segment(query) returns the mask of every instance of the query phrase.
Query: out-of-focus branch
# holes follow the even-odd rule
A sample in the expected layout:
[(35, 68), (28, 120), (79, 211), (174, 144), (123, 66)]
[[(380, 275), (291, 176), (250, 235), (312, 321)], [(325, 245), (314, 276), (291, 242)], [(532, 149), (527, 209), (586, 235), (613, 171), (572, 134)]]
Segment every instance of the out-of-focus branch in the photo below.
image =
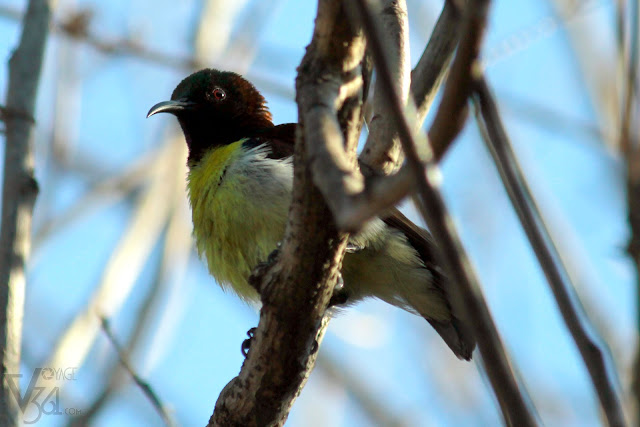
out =
[(1, 114), (6, 126), (3, 178), (2, 213), (0, 236), (0, 374), (2, 381), (0, 388), (0, 426), (21, 425), (18, 395), (14, 395), (9, 383), (14, 382), (15, 392), (19, 390), (16, 379), (9, 379), (6, 375), (17, 375), (20, 370), (20, 354), (25, 286), (25, 264), (30, 252), (32, 212), (38, 190), (33, 171), (33, 142), (35, 102), (46, 43), (51, 12), (50, 2), (46, 0), (30, 0), (24, 17), (21, 38), (9, 61), (9, 74), (6, 104)]
[(609, 425), (614, 426), (625, 426), (625, 421), (621, 403), (616, 390), (617, 380), (613, 373), (613, 366), (598, 345), (587, 323), (588, 321), (574, 295), (574, 289), (552, 241), (518, 164), (503, 126), (496, 106), (485, 79), (480, 76), (475, 85), (477, 100), (482, 119), (481, 125), (487, 130), (485, 141), (493, 157), (508, 194), (550, 285), (562, 316), (581, 354), (590, 375)]
[[(451, 143), (462, 129), (468, 116), (468, 99), (471, 93), (471, 85), (474, 73), (478, 71), (479, 65), (477, 60), (481, 46), (479, 42), (484, 31), (484, 25), (475, 25), (469, 24), (470, 20), (468, 18), (463, 28), (464, 32), (443, 93), (442, 99), (431, 127), (428, 134), (435, 160), (440, 160)], [(468, 6), (470, 11), (474, 8), (474, 2), (470, 2)], [(468, 13), (482, 13), (478, 11)]]
[(110, 328), (109, 321), (104, 317), (100, 317), (101, 325), (104, 332), (114, 348), (121, 364), (131, 377), (136, 384), (148, 398), (156, 409), (168, 427), (169, 426), (176, 426), (175, 422), (164, 404), (152, 387), (136, 373)]
[[(454, 309), (459, 311), (466, 318), (476, 338), (488, 376), (499, 402), (507, 424), (533, 427), (536, 423), (523, 389), (519, 387), (474, 273), (444, 204), (436, 183), (437, 168), (431, 159), (427, 160), (426, 171), (420, 158), (412, 130), (404, 114), (399, 95), (395, 93), (392, 78), (388, 68), (381, 40), (366, 0), (358, 0), (355, 4), (369, 42), (386, 97), (393, 106), (392, 110), (408, 163), (416, 178), (418, 205), (425, 220), (440, 246), (452, 283), (457, 285), (457, 289), (452, 289)], [(449, 123), (452, 114), (456, 121), (464, 121), (460, 114), (466, 108), (467, 98), (470, 93), (474, 70), (486, 23), (489, 2), (485, 0), (469, 1), (465, 14), (462, 39), (444, 95), (455, 96), (459, 99), (443, 100), (435, 120)], [(456, 133), (440, 131), (443, 137), (453, 138)], [(460, 88), (449, 88), (455, 84), (460, 84)]]
[[(78, 42), (87, 44), (101, 53), (115, 57), (120, 56), (126, 56), (172, 69), (179, 69), (189, 71), (212, 66), (209, 62), (195, 56), (178, 56), (174, 53), (168, 53), (150, 48), (137, 40), (129, 38), (122, 38), (111, 40), (104, 39), (89, 28), (91, 12), (84, 10), (70, 16), (64, 21), (53, 22), (52, 31), (64, 35)], [(259, 75), (251, 75), (250, 80), (257, 85), (264, 88), (268, 88), (275, 94), (288, 99), (294, 98), (290, 88), (271, 79), (267, 79)], [(14, 8), (0, 5), (0, 15), (15, 20), (20, 19), (21, 13)]]
[[(637, 0), (628, 1), (628, 14), (629, 20), (628, 27), (628, 31), (624, 31), (624, 23), (622, 22), (623, 27), (622, 47), (620, 54), (622, 61), (624, 73), (621, 96), (622, 99), (619, 142), (620, 151), (626, 158), (630, 158), (634, 149), (632, 142), (632, 112), (634, 105), (634, 100), (637, 93), (636, 89), (638, 73), (637, 73), (639, 54), (638, 52), (640, 40), (638, 40), (639, 26), (639, 19), (638, 14), (640, 13)], [(628, 46), (625, 50), (626, 44), (624, 35), (628, 35), (629, 41)]]
[[(385, 47), (393, 80), (401, 97), (402, 104), (406, 105), (409, 95), (410, 82), (411, 78), (410, 69), (409, 28), (406, 2), (402, 0), (386, 0), (380, 3), (380, 29), (385, 35)], [(361, 162), (374, 169), (388, 175), (397, 169), (402, 160), (401, 147), (389, 109), (388, 101), (383, 95), (383, 91), (380, 87), (381, 82), (377, 80), (374, 90), (373, 107), (373, 116), (369, 124), (369, 136), (360, 156)]]
[[(639, 18), (640, 8), (638, 0), (626, 1), (617, 1), (618, 19), (618, 51), (622, 72), (622, 100), (619, 135), (619, 142), (620, 152), (626, 162), (626, 180), (628, 221), (631, 233), (627, 246), (627, 252), (634, 264), (636, 276), (636, 295), (637, 327), (636, 337), (640, 336), (640, 133), (638, 133), (638, 123), (637, 112), (640, 111), (640, 98), (637, 90), (638, 66), (638, 50), (640, 42)], [(640, 346), (636, 345), (636, 349), (631, 386), (635, 420), (636, 426), (640, 421)], [(634, 108), (637, 113), (633, 115)]]
[[(151, 325), (154, 334), (160, 333), (166, 336), (167, 332), (164, 328), (158, 328), (157, 315), (163, 300), (169, 298), (170, 287), (181, 281), (189, 259), (192, 253), (192, 243), (187, 209), (184, 205), (184, 177), (187, 171), (183, 170), (175, 175), (172, 182), (168, 183), (173, 185), (173, 194), (168, 202), (172, 210), (163, 242), (163, 253), (161, 262), (157, 265), (154, 279), (141, 307), (135, 316), (135, 320), (131, 322), (134, 326), (125, 346), (124, 354), (129, 358), (139, 360), (136, 356), (143, 352), (157, 358), (157, 352), (150, 348), (140, 348), (140, 343), (149, 341), (147, 336)], [(75, 427), (90, 425), (94, 418), (114, 394), (124, 385), (124, 373), (117, 362), (110, 367), (109, 381), (107, 386), (88, 408), (83, 409), (82, 414), (71, 419), (68, 426)], [(163, 310), (163, 316), (170, 316), (175, 315), (175, 311)], [(185, 158), (187, 153), (182, 153), (181, 158)], [(182, 167), (186, 169), (186, 164), (182, 163)], [(182, 149), (186, 152), (186, 144)], [(145, 368), (150, 369), (146, 363)]]
[(317, 369), (322, 371), (329, 379), (345, 389), (351, 397), (369, 419), (372, 425), (383, 427), (407, 427), (411, 424), (403, 417), (399, 414), (395, 414), (386, 407), (385, 402), (375, 397), (372, 393), (366, 379), (359, 376), (350, 369), (334, 358), (325, 351), (319, 355), (317, 362)]
[(607, 142), (611, 147), (615, 147), (619, 141), (618, 135), (608, 130), (616, 128), (620, 122), (620, 103), (618, 97), (619, 91), (616, 85), (619, 80), (613, 77), (617, 71), (612, 67), (615, 63), (613, 56), (609, 59), (603, 56), (614, 50), (603, 50), (594, 55), (594, 47), (600, 44), (601, 38), (597, 31), (593, 31), (590, 21), (574, 22), (572, 26), (567, 24), (569, 19), (590, 8), (601, 3), (597, 0), (586, 1), (564, 0), (550, 0), (549, 2), (558, 16), (556, 20), (562, 22), (562, 26), (566, 28), (568, 37), (571, 47), (569, 51), (574, 57), (579, 66), (578, 75), (584, 82), (590, 96), (592, 105), (596, 112), (602, 128), (606, 131)]
[[(183, 141), (179, 139), (168, 142), (162, 154), (152, 166), (151, 181), (135, 208), (135, 212), (126, 231), (120, 240), (105, 268), (101, 282), (85, 309), (76, 316), (57, 344), (45, 366), (55, 367), (70, 366), (81, 366), (96, 338), (100, 329), (99, 316), (111, 316), (117, 312), (129, 294), (147, 258), (166, 223), (170, 208), (167, 193), (171, 191), (166, 186), (167, 179), (181, 169), (175, 164), (182, 161), (177, 153), (183, 148)], [(62, 386), (61, 382), (54, 386)]]

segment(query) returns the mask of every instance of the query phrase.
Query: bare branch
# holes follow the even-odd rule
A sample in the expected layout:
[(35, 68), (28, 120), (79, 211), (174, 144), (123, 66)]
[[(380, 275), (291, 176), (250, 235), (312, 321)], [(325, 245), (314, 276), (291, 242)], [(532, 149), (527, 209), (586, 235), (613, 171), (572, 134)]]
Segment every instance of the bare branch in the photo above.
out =
[[(374, 24), (374, 19), (368, 9), (366, 0), (357, 0), (356, 5), (371, 47), (380, 78), (387, 98), (390, 102), (408, 164), (416, 177), (420, 211), (441, 248), (453, 284), (457, 284), (459, 296), (453, 298), (454, 308), (465, 314), (476, 338), (488, 376), (508, 425), (535, 426), (536, 422), (528, 403), (529, 399), (524, 397), (525, 391), (520, 388), (512, 370), (473, 270), (456, 232), (437, 187), (437, 168), (431, 160), (427, 161), (426, 172), (423, 168), (411, 128), (403, 112), (403, 108), (398, 94), (394, 92), (393, 81), (387, 65), (379, 34)], [(447, 87), (444, 93), (461, 98), (443, 101), (435, 120), (448, 120), (441, 110), (457, 115), (465, 108), (472, 78), (472, 68), (478, 53), (484, 30), (489, 2), (485, 0), (476, 0), (469, 3), (465, 16), (463, 37), (460, 50), (452, 69), (452, 76), (446, 86), (458, 82), (467, 86), (457, 90)]]
[(128, 359), (125, 355), (122, 348), (118, 342), (110, 328), (109, 321), (104, 317), (100, 317), (102, 329), (114, 348), (123, 367), (128, 372), (135, 383), (148, 398), (156, 409), (168, 427), (177, 425), (156, 392), (152, 388), (149, 383), (142, 379), (135, 371)]
[[(381, 31), (385, 34), (385, 48), (393, 81), (401, 97), (402, 104), (406, 105), (409, 96), (410, 78), (410, 60), (409, 29), (407, 9), (405, 0), (385, 0), (380, 3), (380, 11), (378, 11)], [(373, 108), (373, 116), (369, 124), (369, 134), (365, 145), (360, 156), (360, 161), (373, 169), (387, 175), (395, 171), (402, 161), (401, 147), (389, 108), (388, 101), (383, 95), (384, 91), (380, 87), (381, 81), (377, 79), (374, 91)]]
[(620, 400), (616, 391), (619, 382), (614, 373), (613, 366), (602, 351), (593, 337), (594, 333), (588, 325), (588, 321), (574, 293), (574, 288), (552, 241), (518, 164), (500, 119), (495, 103), (484, 78), (480, 78), (476, 85), (477, 104), (482, 115), (482, 124), (486, 129), (487, 137), (485, 141), (494, 159), (504, 185), (537, 257), (557, 302), (561, 314), (584, 360), (610, 426), (626, 426)]
[[(473, 74), (478, 71), (478, 59), (484, 25), (472, 25), (467, 22), (465, 26), (465, 31), (445, 86), (441, 102), (429, 132), (429, 138), (435, 159), (441, 159), (449, 146), (462, 129), (468, 115), (468, 99), (471, 93)], [(474, 9), (474, 1), (468, 4), (469, 11)], [(480, 11), (468, 12), (481, 14)]]
[(30, 252), (30, 239), (32, 214), (38, 188), (33, 172), (33, 139), (35, 102), (46, 42), (51, 11), (50, 3), (45, 0), (30, 0), (23, 22), (22, 32), (19, 44), (9, 60), (9, 75), (6, 104), (2, 114), (6, 127), (2, 205), (2, 217), (0, 235), (0, 372), (3, 379), (0, 389), (0, 426), (22, 425), (17, 397), (13, 395), (6, 374), (19, 374), (22, 323), (25, 288), (25, 264)]
[(371, 388), (365, 377), (359, 375), (329, 354), (326, 351), (319, 355), (317, 362), (317, 368), (323, 372), (327, 377), (338, 385), (346, 390), (363, 412), (369, 419), (372, 425), (383, 427), (407, 427), (411, 425), (405, 418), (408, 418), (395, 413), (385, 406), (384, 398), (378, 398), (371, 392)]
[[(299, 68), (297, 87), (300, 120), (294, 159), (294, 177), (292, 201), (287, 228), (277, 263), (260, 267), (252, 283), (258, 288), (263, 302), (259, 324), (240, 374), (227, 385), (219, 397), (214, 412), (209, 421), (209, 426), (232, 425), (255, 426), (284, 424), (292, 404), (303, 386), (315, 362), (314, 341), (319, 342), (328, 321), (325, 315), (346, 246), (347, 234), (338, 232), (322, 192), (330, 199), (338, 192), (360, 191), (362, 179), (356, 172), (356, 150), (358, 123), (352, 122), (359, 112), (361, 77), (360, 65), (364, 52), (364, 45), (360, 31), (349, 26), (339, 0), (319, 0), (313, 39)], [(328, 182), (340, 186), (328, 193)], [(328, 168), (323, 172), (319, 166)]]
[[(100, 331), (99, 316), (111, 316), (118, 311), (131, 291), (138, 275), (165, 226), (170, 210), (170, 205), (167, 201), (173, 188), (166, 188), (167, 176), (174, 176), (182, 170), (176, 163), (181, 163), (181, 157), (178, 153), (183, 153), (184, 144), (180, 137), (166, 144), (162, 155), (153, 166), (152, 179), (136, 206), (134, 214), (103, 272), (103, 276), (87, 307), (74, 318), (69, 327), (60, 338), (46, 365), (54, 367), (67, 366), (81, 366)], [(62, 387), (62, 383), (56, 385)]]
[(461, 15), (452, 1), (445, 1), (442, 11), (427, 45), (418, 63), (411, 74), (411, 91), (418, 115), (417, 124), (421, 125), (425, 119), (440, 85), (447, 73), (449, 64), (459, 40), (461, 32)]

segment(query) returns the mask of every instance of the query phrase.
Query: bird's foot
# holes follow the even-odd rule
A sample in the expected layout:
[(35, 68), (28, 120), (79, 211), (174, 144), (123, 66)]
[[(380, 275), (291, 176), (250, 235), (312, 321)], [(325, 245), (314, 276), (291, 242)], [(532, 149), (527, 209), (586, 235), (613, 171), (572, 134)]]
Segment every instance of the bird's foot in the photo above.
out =
[(344, 282), (341, 274), (339, 273), (337, 282), (333, 290), (333, 293), (329, 302), (328, 308), (332, 307), (345, 304), (348, 300), (349, 295), (344, 286)]
[(269, 255), (266, 261), (261, 262), (256, 265), (248, 279), (248, 283), (261, 294), (261, 287), (262, 277), (269, 269), (272, 266), (276, 263), (280, 252), (281, 242), (278, 242), (276, 248)]
[(247, 332), (248, 339), (244, 340), (241, 346), (241, 351), (245, 358), (246, 358), (250, 349), (251, 345), (251, 343), (255, 335), (256, 328), (254, 327), (250, 329)]

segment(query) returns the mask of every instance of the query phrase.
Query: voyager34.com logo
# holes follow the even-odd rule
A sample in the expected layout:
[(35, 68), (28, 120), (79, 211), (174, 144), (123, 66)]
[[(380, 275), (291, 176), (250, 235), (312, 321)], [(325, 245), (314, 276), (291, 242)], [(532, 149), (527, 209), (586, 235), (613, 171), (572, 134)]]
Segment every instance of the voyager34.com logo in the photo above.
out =
[(24, 424), (33, 424), (39, 421), (43, 415), (69, 415), (76, 416), (81, 414), (81, 410), (74, 408), (60, 408), (60, 393), (59, 386), (47, 386), (47, 383), (59, 384), (62, 381), (74, 381), (76, 377), (77, 368), (35, 368), (32, 375), (28, 386), (24, 392), (24, 396), (20, 396), (19, 387), (19, 380), (23, 374), (5, 374), (10, 389), (14, 397), (18, 403), (24, 416)]

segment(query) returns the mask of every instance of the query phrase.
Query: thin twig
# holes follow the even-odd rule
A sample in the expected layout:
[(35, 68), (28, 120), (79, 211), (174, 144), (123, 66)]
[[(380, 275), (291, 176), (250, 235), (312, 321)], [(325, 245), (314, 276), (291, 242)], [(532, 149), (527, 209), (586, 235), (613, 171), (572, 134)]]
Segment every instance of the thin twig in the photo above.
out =
[(114, 348), (122, 365), (134, 381), (151, 402), (158, 412), (168, 427), (177, 425), (171, 416), (168, 410), (152, 387), (136, 373), (114, 335), (110, 328), (109, 322), (106, 317), (100, 317), (102, 329)]
[(347, 391), (349, 395), (371, 422), (374, 425), (381, 427), (407, 427), (411, 425), (406, 418), (406, 414), (394, 413), (388, 406), (388, 401), (385, 402), (384, 397), (380, 398), (373, 394), (367, 378), (357, 374), (349, 366), (345, 366), (343, 362), (338, 360), (327, 351), (319, 355), (316, 366), (328, 378)]
[[(394, 92), (391, 76), (387, 67), (380, 37), (371, 14), (366, 0), (357, 0), (356, 5), (376, 63), (379, 78), (385, 81), (384, 87), (387, 97), (390, 101), (407, 160), (415, 175), (418, 184), (419, 206), (424, 218), (439, 244), (450, 275), (452, 284), (456, 284), (463, 304), (459, 303), (458, 298), (453, 298), (465, 316), (476, 338), (489, 378), (508, 424), (522, 426), (535, 426), (536, 422), (525, 390), (520, 388), (512, 370), (473, 270), (455, 230), (439, 191), (434, 181), (437, 168), (431, 160), (427, 162), (426, 173), (420, 160), (411, 127), (403, 113), (403, 108), (398, 94)], [(462, 62), (472, 60), (466, 66), (468, 75), (467, 79), (471, 80), (471, 68), (474, 64), (486, 20), (488, 1), (477, 0), (469, 3), (465, 19), (465, 29), (462, 43), (468, 47), (459, 54)], [(452, 111), (460, 110), (459, 104), (468, 102), (462, 89), (456, 96), (464, 96), (462, 100), (448, 100), (453, 106)], [(462, 69), (465, 63), (456, 66)]]
[[(178, 138), (166, 143), (161, 156), (153, 166), (150, 176), (151, 181), (138, 201), (131, 219), (104, 269), (102, 278), (86, 307), (75, 317), (59, 339), (45, 366), (81, 366), (99, 333), (100, 326), (96, 314), (111, 316), (118, 311), (132, 290), (136, 280), (166, 224), (170, 211), (170, 205), (166, 202), (171, 191), (166, 184), (168, 178), (179, 174), (180, 169), (175, 165), (181, 158), (175, 153), (182, 153), (184, 142)], [(58, 382), (57, 386), (62, 387), (64, 383)]]
[(20, 371), (20, 354), (25, 288), (25, 265), (30, 253), (32, 212), (39, 187), (34, 177), (33, 143), (35, 102), (46, 43), (51, 12), (51, 6), (47, 0), (30, 0), (24, 18), (20, 43), (9, 59), (9, 74), (6, 103), (1, 113), (6, 127), (3, 178), (2, 213), (0, 236), (0, 375), (3, 379), (0, 389), (0, 426), (21, 425), (19, 406), (6, 375), (17, 375)]
[(551, 288), (562, 316), (582, 356), (591, 378), (610, 426), (622, 426), (626, 425), (620, 400), (616, 390), (618, 382), (611, 363), (599, 347), (582, 308), (574, 294), (574, 288), (570, 281), (561, 260), (545, 226), (541, 215), (532, 196), (504, 129), (491, 93), (484, 78), (479, 78), (475, 86), (476, 101), (482, 116), (482, 125), (486, 128), (487, 136), (485, 142), (493, 157), (505, 187)]
[[(619, 141), (620, 151), (627, 158), (631, 158), (631, 153), (634, 149), (632, 142), (632, 111), (634, 104), (633, 102), (636, 94), (636, 87), (638, 74), (637, 70), (638, 68), (639, 28), (638, 15), (640, 12), (637, 0), (632, 0), (627, 2), (628, 4), (629, 28), (628, 32), (629, 44), (627, 49), (622, 48), (623, 59), (622, 63), (626, 65), (624, 72), (624, 77), (622, 92), (622, 106)], [(623, 47), (627, 44), (623, 41)], [(623, 31), (624, 35), (628, 31)]]
[[(127, 38), (119, 38), (112, 40), (107, 40), (94, 32), (89, 27), (90, 19), (86, 18), (87, 14), (84, 10), (70, 16), (64, 21), (53, 22), (52, 31), (67, 37), (78, 42), (83, 43), (104, 54), (112, 57), (125, 56), (171, 69), (178, 69), (189, 72), (195, 69), (210, 67), (211, 63), (196, 56), (178, 56), (174, 53), (169, 53), (151, 48), (138, 40)], [(290, 87), (282, 84), (275, 80), (259, 75), (249, 75), (250, 80), (258, 86), (269, 89), (272, 93), (287, 99), (292, 99), (294, 95)], [(0, 15), (15, 20), (19, 20), (22, 14), (16, 9), (0, 4)], [(79, 19), (76, 15), (81, 15), (83, 19)], [(73, 25), (68, 24), (73, 21)]]

